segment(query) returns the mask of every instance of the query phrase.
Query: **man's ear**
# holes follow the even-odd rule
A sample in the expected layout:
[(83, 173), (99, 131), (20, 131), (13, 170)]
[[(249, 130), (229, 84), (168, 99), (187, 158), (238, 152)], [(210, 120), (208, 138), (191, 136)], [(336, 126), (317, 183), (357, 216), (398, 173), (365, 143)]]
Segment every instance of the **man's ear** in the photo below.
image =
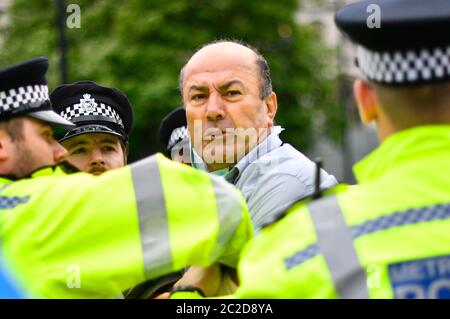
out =
[(0, 130), (0, 161), (3, 161), (7, 159), (8, 157), (8, 147), (7, 149), (8, 144), (7, 144), (10, 138), (4, 131)]
[(372, 86), (366, 81), (359, 79), (355, 81), (353, 88), (355, 98), (357, 102), (359, 113), (361, 120), (364, 124), (368, 124), (377, 119), (378, 115), (378, 100), (374, 90)]
[(270, 120), (271, 127), (274, 123), (274, 121), (277, 110), (277, 97), (275, 93), (273, 92), (272, 92), (264, 99), (267, 111), (267, 114)]

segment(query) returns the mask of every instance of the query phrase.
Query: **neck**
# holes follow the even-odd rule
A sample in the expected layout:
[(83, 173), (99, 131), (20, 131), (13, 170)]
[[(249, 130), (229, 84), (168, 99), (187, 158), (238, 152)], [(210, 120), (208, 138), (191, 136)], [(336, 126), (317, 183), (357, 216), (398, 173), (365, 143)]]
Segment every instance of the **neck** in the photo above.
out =
[(219, 170), (230, 167), (235, 165), (235, 163), (213, 163), (211, 164), (207, 164), (208, 170), (210, 172), (218, 171)]

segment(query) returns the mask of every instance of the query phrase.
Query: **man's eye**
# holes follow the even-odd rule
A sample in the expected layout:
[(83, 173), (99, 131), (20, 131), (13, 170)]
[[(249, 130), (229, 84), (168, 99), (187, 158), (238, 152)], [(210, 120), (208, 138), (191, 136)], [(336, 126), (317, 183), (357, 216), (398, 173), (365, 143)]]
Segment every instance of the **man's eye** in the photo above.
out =
[(71, 150), (71, 155), (78, 155), (83, 154), (87, 151), (86, 150), (85, 148), (80, 148), (76, 149), (72, 151)]
[(102, 146), (102, 151), (105, 152), (114, 152), (115, 150), (115, 148), (111, 146), (104, 146), (103, 148)]
[(226, 94), (227, 96), (232, 97), (237, 96), (241, 94), (240, 91), (234, 90), (229, 90), (231, 91), (227, 91)]
[(53, 139), (53, 132), (51, 131), (45, 131), (44, 133), (43, 131), (43, 136), (44, 138), (49, 140), (52, 139)]
[(198, 101), (203, 99), (207, 96), (204, 94), (196, 94), (191, 96), (191, 100), (196, 101)]

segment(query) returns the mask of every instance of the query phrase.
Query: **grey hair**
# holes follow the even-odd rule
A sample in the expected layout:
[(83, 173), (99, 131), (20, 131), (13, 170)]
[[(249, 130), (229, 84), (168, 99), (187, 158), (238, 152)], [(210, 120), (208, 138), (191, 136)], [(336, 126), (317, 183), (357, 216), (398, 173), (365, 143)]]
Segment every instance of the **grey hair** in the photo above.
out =
[(221, 40), (216, 40), (201, 46), (189, 57), (188, 62), (184, 65), (180, 71), (179, 76), (179, 89), (182, 99), (183, 97), (183, 85), (184, 75), (187, 64), (194, 54), (206, 47), (215, 44), (220, 43), (229, 42), (241, 45), (248, 48), (254, 52), (256, 56), (256, 63), (260, 73), (261, 88), (260, 89), (260, 98), (263, 99), (273, 92), (272, 83), (270, 73), (270, 69), (267, 61), (259, 51), (254, 47), (249, 44), (244, 42), (240, 40), (230, 39), (219, 39)]

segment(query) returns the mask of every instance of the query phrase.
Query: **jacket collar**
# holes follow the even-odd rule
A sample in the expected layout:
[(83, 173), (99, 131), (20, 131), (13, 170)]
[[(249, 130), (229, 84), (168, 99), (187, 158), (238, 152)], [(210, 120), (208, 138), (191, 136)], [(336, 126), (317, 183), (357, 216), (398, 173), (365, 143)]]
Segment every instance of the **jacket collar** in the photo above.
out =
[(229, 172), (224, 176), (227, 181), (233, 184), (236, 182), (242, 172), (252, 163), (266, 154), (280, 147), (283, 143), (279, 137), (279, 135), (284, 129), (279, 126), (275, 126), (269, 136), (260, 143), (255, 147), (238, 162), (235, 166), (231, 168)]
[(63, 172), (67, 174), (75, 173), (80, 171), (77, 168), (68, 162), (64, 161), (56, 165), (42, 167), (38, 169), (23, 177), (18, 178), (12, 175), (0, 175), (0, 179), (5, 183), (13, 181), (16, 181), (24, 179), (44, 176), (48, 176), (53, 174), (56, 172)]
[(380, 146), (353, 167), (354, 172), (358, 183), (370, 181), (378, 178), (393, 169), (398, 165), (417, 160), (421, 160), (433, 154), (440, 153), (444, 151), (450, 152), (450, 125), (431, 125), (412, 128), (398, 132), (388, 137)]

